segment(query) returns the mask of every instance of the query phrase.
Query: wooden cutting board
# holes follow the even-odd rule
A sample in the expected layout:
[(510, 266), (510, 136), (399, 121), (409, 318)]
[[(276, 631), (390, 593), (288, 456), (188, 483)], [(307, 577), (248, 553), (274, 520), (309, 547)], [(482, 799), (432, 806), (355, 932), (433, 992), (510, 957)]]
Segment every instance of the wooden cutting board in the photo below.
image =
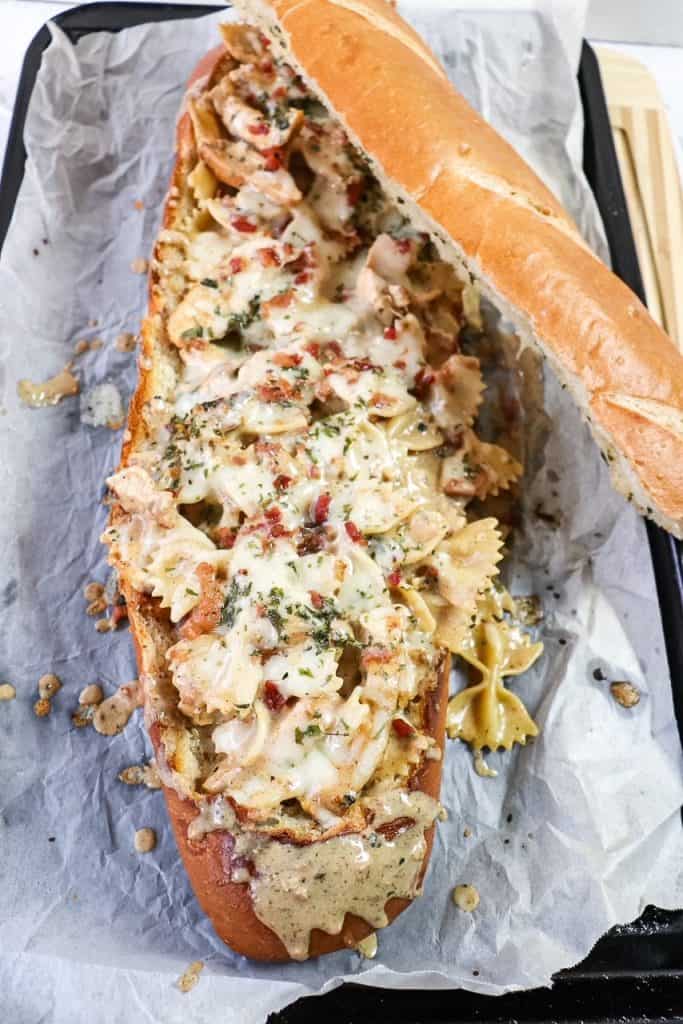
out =
[(648, 305), (652, 315), (664, 328), (679, 347), (683, 349), (683, 195), (669, 123), (663, 101), (653, 77), (640, 62), (629, 56), (596, 46), (621, 173), (639, 258)]

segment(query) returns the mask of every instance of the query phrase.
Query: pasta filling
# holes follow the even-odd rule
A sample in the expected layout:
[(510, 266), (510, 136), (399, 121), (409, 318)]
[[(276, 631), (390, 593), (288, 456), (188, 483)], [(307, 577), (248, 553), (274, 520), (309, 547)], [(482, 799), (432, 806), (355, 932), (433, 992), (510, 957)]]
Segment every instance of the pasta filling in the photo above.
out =
[(427, 727), (427, 704), (445, 651), (462, 655), (480, 679), (454, 698), (448, 730), (480, 748), (506, 746), (536, 733), (532, 720), (501, 680), (526, 669), (541, 649), (508, 620), (514, 607), (496, 582), (504, 538), (495, 517), (481, 514), (482, 502), (514, 486), (523, 468), (505, 448), (479, 438), (474, 427), (485, 389), (476, 348), (483, 329), (475, 287), (439, 258), (428, 236), (415, 231), (381, 189), (334, 119), (254, 29), (225, 27), (226, 55), (212, 81), (188, 100), (197, 149), (182, 212), (173, 231), (162, 235), (155, 269), (173, 363), (145, 411), (147, 437), (109, 483), (122, 512), (106, 534), (113, 560), (152, 602), (173, 636), (165, 657), (180, 722), (195, 753), (181, 761), (197, 794), (228, 798), (255, 827), (300, 826), (325, 831), (353, 821), (364, 801), (404, 786), (425, 758), (439, 756)]

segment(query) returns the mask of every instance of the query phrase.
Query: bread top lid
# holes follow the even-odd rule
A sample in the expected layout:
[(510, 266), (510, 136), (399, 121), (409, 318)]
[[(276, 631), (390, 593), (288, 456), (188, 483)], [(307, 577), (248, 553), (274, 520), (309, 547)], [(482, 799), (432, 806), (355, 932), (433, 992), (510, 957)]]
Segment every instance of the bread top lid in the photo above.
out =
[(559, 379), (572, 392), (608, 462), (615, 486), (642, 512), (679, 537), (683, 536), (683, 357), (629, 288), (589, 251), (564, 208), (517, 153), (454, 90), (440, 64), (419, 35), (383, 0), (234, 0), (246, 20), (258, 25), (340, 120), (353, 143), (366, 154), (379, 180), (417, 226), (430, 232), (443, 258), (465, 265), (482, 290), (516, 328), (523, 344), (534, 345), (549, 361)]

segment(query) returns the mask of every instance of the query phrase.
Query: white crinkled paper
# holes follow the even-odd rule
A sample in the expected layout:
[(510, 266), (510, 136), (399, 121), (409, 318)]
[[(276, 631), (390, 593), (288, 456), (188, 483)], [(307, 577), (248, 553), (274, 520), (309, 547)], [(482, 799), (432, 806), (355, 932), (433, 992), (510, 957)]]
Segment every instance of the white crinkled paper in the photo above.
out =
[[(375, 962), (345, 952), (304, 965), (258, 966), (231, 954), (216, 938), (193, 898), (164, 815), (161, 793), (121, 785), (116, 773), (149, 754), (139, 720), (112, 740), (70, 725), (81, 687), (98, 679), (108, 691), (136, 675), (128, 633), (98, 635), (84, 614), (83, 583), (105, 577), (105, 555), (97, 540), (105, 521), (103, 478), (117, 463), (121, 435), (80, 424), (78, 398), (43, 411), (25, 409), (15, 395), (19, 377), (45, 378), (64, 366), (77, 339), (103, 337), (106, 345), (79, 358), (83, 388), (112, 381), (128, 396), (135, 380), (134, 358), (112, 344), (119, 333), (136, 330), (146, 304), (146, 282), (129, 265), (150, 252), (172, 161), (173, 126), (185, 78), (215, 38), (215, 17), (86, 36), (74, 48), (57, 30), (40, 69), (26, 125), (27, 172), (0, 264), (0, 343), (2, 347), (1, 604), (0, 676), (17, 688), (17, 700), (0, 705), (1, 824), (0, 977), (4, 1019), (14, 1024), (147, 1021), (252, 1024), (301, 995), (332, 988), (346, 979), (390, 987), (455, 987), (491, 994), (549, 983), (552, 973), (581, 959), (611, 925), (633, 919), (649, 901), (669, 908), (683, 906), (682, 767), (651, 567), (643, 525), (610, 489), (603, 464), (571, 404), (551, 380), (544, 385), (550, 432), (524, 504), (563, 517), (560, 529), (530, 517), (512, 568), (522, 590), (543, 595), (545, 657), (514, 686), (535, 713), (542, 733), (532, 746), (488, 758), (499, 778), (480, 779), (463, 744), (449, 743), (441, 795), (450, 818), (439, 826), (424, 896), (383, 934)], [(595, 206), (565, 142), (579, 138), (574, 70), (565, 54), (577, 52), (578, 35), (560, 42), (553, 20), (534, 12), (458, 10), (445, 6), (403, 10), (439, 53), (455, 83), (526, 156), (571, 209), (591, 243), (603, 252)], [(596, 666), (641, 688), (642, 702), (630, 712), (619, 707), (593, 673)], [(48, 719), (33, 716), (37, 678), (50, 670), (65, 682)], [(482, 904), (472, 916), (456, 910), (449, 893), (461, 881), (478, 886)], [(144, 858), (133, 851), (133, 831), (148, 824), (158, 829), (159, 847)], [(183, 996), (173, 982), (195, 958), (208, 964), (196, 988)]]

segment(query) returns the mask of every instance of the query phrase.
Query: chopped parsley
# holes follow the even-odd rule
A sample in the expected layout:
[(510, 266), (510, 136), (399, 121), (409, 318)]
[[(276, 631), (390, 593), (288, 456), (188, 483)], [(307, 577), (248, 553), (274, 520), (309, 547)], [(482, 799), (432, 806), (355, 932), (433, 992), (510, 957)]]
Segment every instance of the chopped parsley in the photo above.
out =
[(322, 731), (318, 725), (314, 723), (310, 723), (305, 729), (295, 728), (295, 740), (297, 744), (302, 744), (305, 738), (314, 737), (318, 737), (322, 735)]
[(252, 588), (251, 580), (241, 587), (239, 579), (236, 575), (230, 583), (222, 609), (221, 614), (221, 624), (230, 628), (234, 626), (239, 609), (239, 603), (240, 599), (249, 595)]

